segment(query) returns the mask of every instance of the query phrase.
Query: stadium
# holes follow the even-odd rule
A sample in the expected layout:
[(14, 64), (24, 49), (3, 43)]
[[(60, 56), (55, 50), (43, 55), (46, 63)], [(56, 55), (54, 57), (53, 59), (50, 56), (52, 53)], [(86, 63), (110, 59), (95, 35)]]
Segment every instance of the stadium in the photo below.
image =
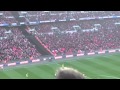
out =
[(120, 79), (120, 59), (119, 61), (120, 55), (120, 11), (0, 11), (0, 79), (55, 79), (55, 73), (58, 68), (62, 66), (70, 67), (76, 69), (85, 75), (87, 79)]

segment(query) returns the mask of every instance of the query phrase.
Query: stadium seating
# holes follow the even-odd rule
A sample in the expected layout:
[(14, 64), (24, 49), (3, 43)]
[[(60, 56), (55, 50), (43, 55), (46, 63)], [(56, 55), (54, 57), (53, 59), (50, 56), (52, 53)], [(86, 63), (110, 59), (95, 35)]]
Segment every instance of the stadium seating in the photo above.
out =
[[(101, 50), (114, 49), (118, 48), (120, 47), (119, 42), (120, 33), (119, 26), (114, 24), (120, 20), (118, 19), (109, 19), (107, 20), (100, 20), (92, 21), (74, 22), (68, 22), (56, 23), (48, 24), (49, 27), (47, 29), (47, 24), (40, 25), (36, 26), (40, 28), (35, 28), (36, 34), (32, 33), (33, 34), (39, 37), (39, 38), (46, 46), (47, 47), (56, 55), (71, 54), (73, 54), (73, 52), (78, 52), (76, 53), (85, 52), (92, 52)], [(63, 31), (71, 31), (75, 28), (72, 27), (74, 26), (77, 25), (81, 27), (81, 28), (76, 31), (78, 32), (70, 33), (65, 33), (67, 32), (61, 33)], [(57, 27), (59, 28), (57, 32), (57, 33), (49, 34), (43, 33), (46, 32), (51, 31), (52, 33), (51, 27)], [(99, 24), (99, 27), (98, 27), (94, 25)], [(60, 31), (59, 34), (58, 31), (59, 31)], [(42, 30), (44, 31), (41, 31)], [(41, 34), (42, 33), (44, 34)]]
[[(120, 19), (118, 17), (117, 19), (113, 18), (114, 19), (107, 19), (97, 20), (99, 19), (94, 20), (70, 21), (50, 23), (44, 23), (36, 25), (31, 25), (33, 26), (28, 25), (26, 29), (28, 33), (37, 36), (48, 49), (56, 56), (60, 55), (78, 53), (99, 51), (102, 50), (113, 49), (120, 48), (120, 35), (119, 24), (115, 23), (119, 23)], [(0, 27), (0, 59), (1, 63), (5, 61), (18, 60), (30, 59), (31, 57), (35, 58), (41, 56), (41, 54), (37, 51), (35, 46), (31, 44), (27, 38), (23, 35), (19, 28), (20, 27), (10, 27), (6, 28), (4, 27)], [(25, 18), (21, 18), (21, 20), (17, 21), (10, 11), (0, 11), (0, 24), (4, 24), (7, 23), (9, 24), (14, 23), (25, 22), (24, 21), (29, 23), (30, 22), (52, 20), (57, 20), (57, 21), (65, 19), (74, 19), (79, 20), (80, 18), (93, 17), (116, 16), (115, 15), (119, 16), (120, 15), (120, 11), (107, 11), (109, 12), (101, 11), (27, 11), (23, 15), (22, 11), (19, 11), (19, 15), (21, 15), (25, 16)]]
[(14, 61), (19, 60), (30, 59), (32, 57), (34, 58), (39, 56), (42, 54), (38, 53), (38, 52), (35, 47), (34, 45), (33, 45), (29, 42), (18, 28), (9, 28), (8, 30), (4, 28), (1, 27), (0, 30), (0, 60), (1, 64), (3, 62), (7, 62), (11, 60), (13, 61), (16, 60)]
[(7, 24), (5, 23), (9, 24), (14, 23), (18, 23), (18, 22), (13, 16), (10, 11), (1, 11), (0, 14), (1, 12), (0, 17), (0, 24)]
[(23, 15), (20, 11), (19, 14), (24, 16), (25, 16), (25, 17), (28, 22), (39, 21), (58, 20), (56, 21), (67, 19), (74, 19), (79, 20), (79, 18), (84, 18), (91, 17), (92, 19), (92, 17), (96, 18), (97, 17), (112, 16), (119, 16), (120, 15), (120, 11), (106, 11), (108, 12), (102, 11), (26, 11), (25, 15), (24, 13)]

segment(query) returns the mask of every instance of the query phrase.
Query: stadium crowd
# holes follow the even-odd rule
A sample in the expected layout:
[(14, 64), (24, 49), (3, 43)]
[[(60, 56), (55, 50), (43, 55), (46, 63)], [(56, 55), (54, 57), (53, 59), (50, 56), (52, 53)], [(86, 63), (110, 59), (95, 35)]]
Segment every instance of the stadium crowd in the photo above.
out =
[(18, 22), (13, 16), (10, 11), (0, 11), (0, 24), (7, 24), (5, 23), (9, 24), (14, 23), (18, 23)]
[[(118, 19), (107, 19), (109, 20), (92, 21), (78, 22), (74, 22), (52, 23), (51, 26), (47, 25), (49, 26), (48, 28), (44, 27), (42, 27), (42, 25), (37, 26), (38, 28), (34, 28), (36, 29), (34, 30), (38, 32), (35, 35), (39, 37), (39, 38), (46, 46), (47, 47), (55, 54), (53, 55), (73, 54), (73, 52), (77, 53), (86, 52), (92, 52), (102, 50), (113, 49), (120, 48), (120, 34), (119, 25), (114, 24), (120, 20)], [(59, 29), (59, 33), (47, 34), (41, 34), (42, 31), (40, 31), (41, 29), (38, 29), (41, 28), (41, 26), (45, 33), (46, 32), (48, 31), (48, 30), (52, 32), (51, 27), (54, 27), (52, 26), (60, 28)], [(72, 27), (76, 25), (77, 25), (81, 28), (77, 29), (77, 32), (67, 33), (66, 32), (62, 33), (62, 31), (71, 31), (75, 29)], [(95, 24), (97, 24), (100, 26), (95, 26)], [(34, 34), (33, 32), (32, 34)]]
[(93, 20), (79, 21), (75, 21), (65, 22), (47, 23), (38, 25), (30, 26), (29, 27), (30, 29), (28, 31), (31, 29), (35, 29), (33, 31), (37, 32), (38, 34), (41, 33), (48, 33), (56, 31), (58, 32), (59, 31), (68, 31), (79, 30), (77, 31), (83, 30), (92, 29), (96, 27), (101, 27), (103, 29), (110, 29), (108, 28), (112, 29), (116, 28), (115, 22), (116, 24), (116, 22), (119, 23), (120, 19), (109, 19), (105, 20)]
[(12, 28), (8, 29), (8, 30), (4, 28), (0, 28), (0, 62), (2, 63), (7, 62), (11, 60), (18, 60), (27, 59), (31, 59), (39, 56), (42, 54), (38, 53), (38, 52), (35, 47), (35, 46), (30, 43), (26, 37), (25, 39), (25, 37), (22, 33), (18, 28)]
[(70, 19), (74, 19), (79, 20), (79, 18), (84, 18), (89, 17), (93, 18), (92, 17), (96, 18), (97, 17), (112, 16), (119, 16), (120, 15), (120, 11), (106, 11), (108, 12), (102, 11), (26, 11), (25, 15), (24, 13), (23, 15), (22, 11), (20, 11), (19, 14), (25, 16), (27, 22), (41, 21), (45, 21), (58, 20), (56, 21), (61, 20), (65, 20), (66, 18), (66, 20)]
[[(40, 25), (27, 26), (27, 30), (30, 34), (35, 35), (39, 38), (46, 47), (51, 50), (52, 53), (56, 56), (56, 55), (71, 54), (76, 53), (91, 52), (103, 50), (120, 48), (120, 34), (119, 25), (118, 25), (114, 23), (119, 23), (120, 19), (103, 19), (101, 20), (90, 20), (62, 22), (50, 23), (38, 24)], [(22, 33), (19, 29), (19, 28), (12, 27), (14, 28), (8, 28), (0, 27), (0, 62), (6, 62), (11, 60), (15, 60), (28, 59), (35, 58), (41, 55), (36, 49), (34, 45), (32, 45), (29, 41)], [(107, 11), (109, 12), (101, 11), (52, 11), (26, 11), (28, 12), (24, 15), (26, 19), (22, 18), (21, 21), (27, 20), (27, 22), (31, 21), (35, 21), (54, 20), (58, 20), (70, 18), (72, 19), (75, 18), (77, 19), (87, 17), (109, 16), (113, 15), (120, 15), (120, 11)], [(14, 22), (19, 22), (14, 18), (6, 18), (12, 16), (11, 12), (7, 11), (0, 11), (0, 13), (3, 13), (3, 15), (0, 14), (0, 22), (1, 24), (5, 23), (9, 23), (10, 24)], [(20, 11), (19, 14), (23, 14)]]
[(55, 35), (57, 34), (50, 35), (46, 34), (42, 36), (39, 36), (39, 37), (42, 41), (54, 54), (58, 54), (60, 55), (62, 53), (69, 54), (73, 54), (73, 52), (78, 52), (80, 53), (82, 51), (92, 52), (101, 50), (102, 48), (102, 50), (113, 49), (120, 48), (120, 30), (108, 30), (110, 31), (102, 30), (98, 30), (100, 31), (87, 32), (71, 33), (73, 34), (68, 33), (60, 34)]

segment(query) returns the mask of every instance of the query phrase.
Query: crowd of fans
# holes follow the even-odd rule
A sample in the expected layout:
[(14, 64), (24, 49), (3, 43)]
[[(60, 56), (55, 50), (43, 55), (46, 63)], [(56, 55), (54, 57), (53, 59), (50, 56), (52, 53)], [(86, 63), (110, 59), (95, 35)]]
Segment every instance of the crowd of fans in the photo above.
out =
[(36, 49), (35, 46), (30, 43), (26, 37), (25, 39), (25, 37), (22, 33), (18, 28), (9, 28), (8, 30), (4, 28), (0, 28), (0, 62), (7, 62), (11, 60), (15, 60), (30, 59), (35, 58), (41, 55)]
[[(54, 23), (47, 25), (50, 27), (46, 28), (40, 26), (42, 25), (37, 26), (40, 27), (38, 28), (34, 28), (36, 29), (34, 30), (38, 32), (36, 34), (32, 33), (33, 34), (39, 37), (39, 38), (46, 46), (48, 48), (55, 54), (53, 55), (73, 54), (74, 52), (76, 53), (80, 53), (85, 51), (86, 52), (91, 52), (103, 50), (112, 49), (120, 48), (120, 34), (119, 25), (114, 24), (117, 22), (119, 22), (119, 19), (110, 19), (106, 20), (98, 20), (78, 22), (70, 22)], [(42, 31), (40, 30), (43, 29), (44, 31), (44, 32), (49, 30), (50, 33), (51, 27), (58, 27), (60, 32), (58, 33), (48, 34), (41, 34)], [(76, 25), (77, 25), (81, 28), (77, 29), (77, 32), (71, 33), (65, 33), (67, 32), (61, 33), (63, 31), (71, 31), (75, 28), (72, 27)], [(97, 26), (95, 26), (95, 24), (99, 25), (99, 27)]]
[(10, 11), (0, 11), (1, 15), (0, 13), (0, 24), (6, 24), (17, 23), (19, 22), (15, 19)]
[(30, 30), (32, 29), (35, 33), (35, 34), (46, 33), (54, 32), (54, 31), (58, 32), (61, 31), (59, 32), (64, 31), (71, 31), (78, 30), (76, 31), (84, 30), (82, 31), (89, 29), (93, 29), (97, 27), (98, 28), (100, 27), (102, 29), (112, 29), (116, 28), (116, 27), (115, 23), (119, 23), (120, 19), (109, 19), (105, 20), (93, 20), (81, 21), (77, 21), (63, 22), (50, 23), (42, 24), (34, 26), (29, 26), (28, 32), (29, 30), (29, 32), (31, 31), (33, 35), (34, 33)]
[(49, 35), (48, 34), (40, 35), (39, 37), (43, 43), (44, 44), (56, 55), (67, 54), (73, 54), (73, 52), (77, 53), (82, 51), (91, 52), (102, 50), (113, 49), (120, 48), (120, 31), (119, 29), (117, 30), (102, 30), (86, 32), (72, 33), (57, 34), (53, 34)]
[(27, 22), (41, 21), (45, 21), (58, 20), (62, 20), (66, 19), (66, 20), (70, 19), (74, 19), (79, 20), (79, 18), (94, 17), (94, 18), (98, 17), (111, 16), (120, 16), (120, 11), (106, 11), (108, 12), (104, 11), (26, 11), (26, 13), (24, 14), (21, 12), (19, 12), (19, 14), (25, 16)]
[(51, 27), (51, 25), (49, 24), (41, 24), (43, 25), (39, 25), (35, 27), (35, 31), (36, 29), (38, 33), (45, 33), (52, 32)]
[[(101, 20), (95, 20), (77, 21), (61, 22), (51, 23), (47, 23), (36, 25), (31, 26), (27, 26), (27, 30), (30, 34), (35, 35), (39, 38), (42, 42), (55, 56), (60, 55), (67, 54), (80, 53), (87, 52), (91, 52), (103, 50), (120, 48), (120, 34), (119, 25), (114, 24), (116, 23), (120, 23), (120, 19), (105, 19)], [(36, 49), (34, 45), (32, 45), (19, 29), (14, 27), (10, 28), (11, 27), (8, 28), (0, 27), (0, 62), (13, 60), (17, 60), (26, 59), (36, 58), (41, 55)], [(52, 20), (59, 20), (69, 18), (75, 18), (77, 19), (87, 17), (107, 16), (116, 15), (120, 15), (120, 11), (107, 11), (109, 12), (101, 11), (53, 11), (28, 11), (25, 15), (27, 21)], [(8, 11), (1, 11), (0, 13), (4, 13), (0, 17), (0, 23), (5, 23), (18, 22), (13, 18), (6, 18), (13, 15)], [(20, 20), (24, 22), (24, 18)], [(66, 32), (70, 30), (70, 33)], [(18, 12), (21, 14), (23, 13)]]

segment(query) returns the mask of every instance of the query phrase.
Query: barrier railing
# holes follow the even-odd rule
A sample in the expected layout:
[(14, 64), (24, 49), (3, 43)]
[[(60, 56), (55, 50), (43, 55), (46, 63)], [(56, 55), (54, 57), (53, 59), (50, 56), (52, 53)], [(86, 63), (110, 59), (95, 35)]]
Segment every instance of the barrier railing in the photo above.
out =
[(0, 64), (0, 67), (13, 66), (23, 64), (33, 63), (37, 62), (46, 61), (50, 61), (50, 62), (54, 60), (58, 60), (66, 58), (69, 58), (77, 56), (78, 57), (88, 55), (102, 54), (109, 53), (111, 53), (120, 52), (120, 49), (115, 49), (117, 50), (106, 50), (99, 52), (94, 52), (85, 54), (87, 53), (76, 54), (70, 55), (54, 56), (47, 55), (45, 56), (40, 56), (40, 57), (33, 60), (27, 59), (29, 60), (23, 61), (12, 62), (8, 63)]

